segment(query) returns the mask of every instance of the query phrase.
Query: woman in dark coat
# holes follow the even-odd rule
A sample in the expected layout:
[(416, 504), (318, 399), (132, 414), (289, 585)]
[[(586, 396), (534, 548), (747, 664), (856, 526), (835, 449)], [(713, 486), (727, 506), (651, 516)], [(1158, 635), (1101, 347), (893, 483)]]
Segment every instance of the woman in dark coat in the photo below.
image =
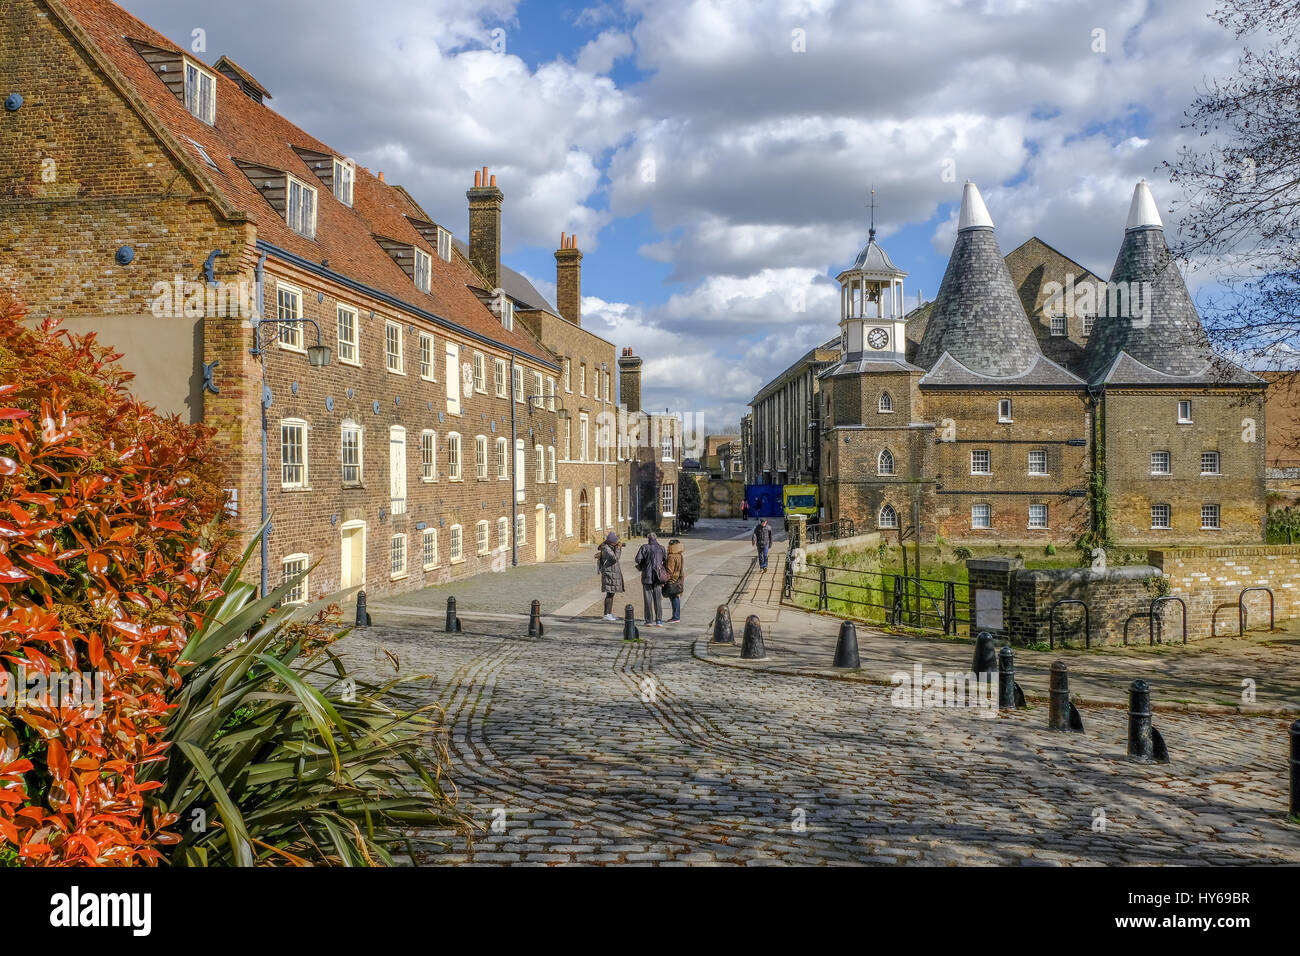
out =
[(621, 554), (624, 546), (615, 532), (611, 531), (597, 551), (597, 562), (601, 580), (601, 587), (604, 594), (604, 621), (617, 621), (618, 619), (613, 613), (614, 594), (624, 592), (624, 581), (620, 563)]

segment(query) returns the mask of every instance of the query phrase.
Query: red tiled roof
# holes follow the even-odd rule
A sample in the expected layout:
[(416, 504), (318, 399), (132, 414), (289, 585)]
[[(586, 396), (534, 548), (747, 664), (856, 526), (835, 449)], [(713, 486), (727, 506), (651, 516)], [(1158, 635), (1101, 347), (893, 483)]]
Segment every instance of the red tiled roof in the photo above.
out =
[[(352, 208), (335, 199), (293, 147), (344, 157), (348, 153), (333, 149), (242, 92), (236, 83), (107, 0), (46, 0), (52, 11), (75, 24), (125, 80), (156, 122), (189, 149), (186, 139), (199, 143), (219, 169), (214, 171), (200, 161), (190, 162), (202, 183), (229, 206), (250, 215), (260, 239), (312, 262), (329, 261), (329, 270), (433, 314), (478, 335), (552, 364), (555, 360), (530, 337), (518, 331), (507, 331), (467, 286), (478, 278), (457, 255), (446, 263), (406, 218), (407, 214), (423, 219), (424, 215), (403, 190), (382, 182), (362, 167), (356, 170)], [(202, 63), (217, 79), (216, 125), (211, 127), (192, 116), (129, 42), (134, 39)], [(283, 170), (318, 189), (317, 227), (315, 241), (296, 234), (236, 165), (234, 159)], [(433, 262), (430, 293), (419, 291), (401, 267), (375, 241), (373, 235), (382, 235), (429, 251)]]

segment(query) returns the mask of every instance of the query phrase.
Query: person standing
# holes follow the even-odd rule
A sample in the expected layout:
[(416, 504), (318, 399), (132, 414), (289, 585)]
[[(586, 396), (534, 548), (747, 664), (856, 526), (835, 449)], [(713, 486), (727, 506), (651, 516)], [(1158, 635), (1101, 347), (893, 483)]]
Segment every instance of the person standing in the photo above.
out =
[(666, 554), (666, 568), (668, 575), (668, 580), (664, 585), (664, 594), (669, 597), (672, 608), (672, 616), (667, 623), (671, 624), (680, 623), (681, 599), (684, 589), (684, 547), (678, 539), (672, 539), (669, 543)]
[(772, 532), (767, 519), (762, 518), (752, 534), (752, 540), (757, 548), (758, 562), (760, 570), (767, 570), (768, 554), (772, 541)]
[(620, 541), (616, 532), (611, 531), (598, 549), (596, 559), (601, 581), (601, 587), (604, 594), (604, 620), (614, 622), (619, 620), (613, 613), (613, 603), (615, 594), (623, 592), (625, 588), (620, 561), (624, 543)]
[(666, 553), (662, 545), (658, 543), (657, 535), (653, 532), (648, 534), (647, 543), (641, 546), (634, 560), (635, 565), (640, 572), (643, 591), (644, 625), (662, 627), (662, 604), (663, 584), (667, 580)]
[(749, 508), (747, 500), (748, 499), (742, 498), (741, 507), (741, 511), (742, 521), (748, 521)]

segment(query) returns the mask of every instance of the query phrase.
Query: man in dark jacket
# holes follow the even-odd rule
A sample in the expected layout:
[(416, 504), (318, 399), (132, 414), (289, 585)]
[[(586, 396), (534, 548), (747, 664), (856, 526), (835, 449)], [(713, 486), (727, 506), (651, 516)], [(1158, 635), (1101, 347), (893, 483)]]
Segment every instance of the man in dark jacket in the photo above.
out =
[(767, 570), (768, 554), (772, 541), (772, 532), (767, 519), (762, 518), (752, 534), (752, 540), (756, 546), (758, 555), (758, 562), (760, 570)]
[(658, 542), (656, 534), (650, 533), (647, 542), (638, 550), (634, 562), (641, 575), (645, 625), (662, 627), (662, 585), (667, 573), (665, 568), (666, 552)]
[(601, 588), (604, 593), (604, 620), (613, 622), (619, 620), (613, 613), (613, 603), (615, 595), (624, 591), (624, 581), (620, 563), (621, 555), (624, 545), (619, 539), (616, 532), (610, 531), (598, 550), (596, 557), (601, 580)]

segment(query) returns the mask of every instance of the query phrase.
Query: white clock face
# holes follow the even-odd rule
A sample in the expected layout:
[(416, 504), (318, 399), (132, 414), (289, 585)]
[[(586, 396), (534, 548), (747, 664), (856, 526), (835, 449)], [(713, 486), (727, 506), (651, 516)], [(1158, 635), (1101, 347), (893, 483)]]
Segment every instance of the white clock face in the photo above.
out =
[(869, 346), (874, 349), (879, 350), (886, 348), (889, 343), (889, 334), (886, 329), (877, 327), (870, 330), (867, 337), (867, 341)]

